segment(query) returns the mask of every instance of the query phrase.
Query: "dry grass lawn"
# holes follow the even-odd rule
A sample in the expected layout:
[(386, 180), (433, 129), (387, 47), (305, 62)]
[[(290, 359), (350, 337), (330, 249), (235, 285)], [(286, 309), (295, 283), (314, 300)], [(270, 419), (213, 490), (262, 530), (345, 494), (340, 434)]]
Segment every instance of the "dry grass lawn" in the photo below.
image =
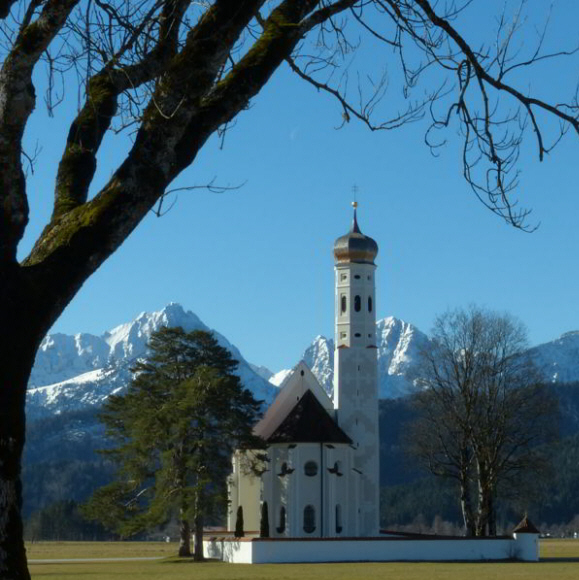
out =
[(104, 558), (127, 557), (170, 557), (176, 555), (178, 547), (176, 543), (152, 542), (122, 542), (35, 542), (26, 546), (28, 559), (53, 559), (76, 558)]
[(541, 563), (403, 563), (320, 564), (234, 565), (212, 562), (198, 564), (173, 558), (177, 545), (158, 543), (40, 543), (28, 547), (29, 559), (62, 558), (146, 557), (163, 556), (162, 560), (135, 562), (74, 562), (63, 564), (30, 564), (33, 580), (192, 580), (291, 580), (465, 580), (550, 580), (577, 580), (579, 576), (579, 540), (548, 540), (541, 543)]

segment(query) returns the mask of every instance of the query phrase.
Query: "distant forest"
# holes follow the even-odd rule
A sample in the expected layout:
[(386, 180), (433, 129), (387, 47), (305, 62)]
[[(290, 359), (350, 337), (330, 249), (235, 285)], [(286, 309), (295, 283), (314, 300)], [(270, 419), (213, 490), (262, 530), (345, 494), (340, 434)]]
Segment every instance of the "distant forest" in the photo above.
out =
[[(114, 475), (114, 466), (95, 451), (106, 445), (103, 428), (98, 421), (95, 410), (59, 414), (53, 417), (30, 422), (27, 429), (27, 444), (23, 464), (24, 513), (27, 539), (84, 540), (108, 539), (111, 535), (95, 524), (83, 521), (77, 507), (88, 498), (95, 489), (109, 482)], [(422, 471), (404, 452), (405, 425), (414, 418), (409, 398), (380, 400), (381, 524), (384, 529), (455, 534), (461, 532), (461, 518), (456, 492), (451, 485)], [(499, 508), (499, 532), (508, 532), (522, 517), (525, 510), (542, 532), (558, 536), (567, 536), (579, 531), (579, 495), (576, 490), (579, 479), (579, 382), (551, 386), (559, 399), (559, 440), (543, 451), (552, 457), (552, 473), (537, 496), (502, 501)]]

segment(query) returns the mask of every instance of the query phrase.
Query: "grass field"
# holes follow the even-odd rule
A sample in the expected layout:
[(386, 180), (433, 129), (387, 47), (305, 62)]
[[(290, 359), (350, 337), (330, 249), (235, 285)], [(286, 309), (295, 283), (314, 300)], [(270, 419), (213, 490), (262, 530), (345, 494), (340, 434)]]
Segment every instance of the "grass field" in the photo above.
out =
[(74, 562), (58, 564), (31, 564), (30, 568), (33, 580), (157, 580), (264, 580), (268, 579), (285, 580), (383, 580), (504, 580), (577, 580), (579, 576), (579, 540), (547, 540), (541, 542), (541, 563), (392, 563), (320, 564), (234, 565), (217, 562), (195, 563), (174, 558), (177, 548), (175, 544), (155, 543), (100, 543), (46, 542), (36, 543), (27, 547), (29, 559), (148, 557), (161, 556), (162, 560), (135, 562)]

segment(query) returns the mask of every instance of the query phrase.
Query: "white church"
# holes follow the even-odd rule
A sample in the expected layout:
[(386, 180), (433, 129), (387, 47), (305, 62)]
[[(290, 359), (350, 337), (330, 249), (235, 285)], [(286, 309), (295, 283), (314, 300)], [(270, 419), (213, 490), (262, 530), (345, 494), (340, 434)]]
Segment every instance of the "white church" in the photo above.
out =
[(421, 560), (538, 559), (538, 532), (530, 522), (522, 522), (512, 537), (497, 539), (450, 538), (446, 539), (380, 532), (378, 387), (376, 334), (375, 259), (378, 253), (377, 243), (359, 230), (355, 202), (351, 231), (335, 240), (333, 251), (335, 264), (335, 359), (333, 401), (303, 361), (296, 366), (284, 381), (275, 400), (254, 430), (266, 443), (265, 460), (260, 461), (258, 473), (247, 466), (255, 452), (240, 450), (232, 456), (233, 470), (228, 483), (230, 500), (228, 530), (234, 532), (238, 507), (242, 507), (245, 530), (258, 532), (264, 507), (267, 502), (269, 537), (232, 538), (232, 534), (204, 541), (207, 556), (240, 563), (279, 562)]
[(334, 401), (330, 398), (304, 362), (300, 362), (285, 380), (277, 397), (255, 429), (267, 444), (267, 459), (261, 481), (243, 468), (244, 453), (236, 453), (230, 487), (231, 502), (229, 528), (234, 530), (237, 507), (242, 505), (245, 529), (260, 530), (260, 503), (267, 501), (271, 537), (341, 537), (377, 536), (379, 531), (379, 463), (378, 392), (375, 299), (375, 263), (378, 247), (373, 239), (360, 232), (355, 211), (350, 233), (337, 239), (334, 245), (335, 271), (335, 344)]

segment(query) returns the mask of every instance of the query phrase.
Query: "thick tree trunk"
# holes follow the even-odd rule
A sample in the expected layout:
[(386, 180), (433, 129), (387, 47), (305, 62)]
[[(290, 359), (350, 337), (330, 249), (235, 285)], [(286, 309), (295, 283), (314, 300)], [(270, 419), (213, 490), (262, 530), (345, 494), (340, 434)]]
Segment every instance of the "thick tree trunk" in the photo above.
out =
[(27, 567), (21, 516), (22, 500), (21, 461), (25, 438), (25, 401), (27, 385), (37, 349), (50, 323), (47, 317), (43, 317), (38, 303), (32, 299), (31, 284), (26, 282), (19, 267), (14, 263), (0, 264), (0, 579), (5, 580), (28, 580), (30, 576)]
[(475, 535), (475, 526), (469, 487), (468, 482), (461, 482), (460, 487), (460, 501), (465, 533), (466, 536), (471, 537)]
[(482, 537), (489, 536), (489, 531), (488, 527), (491, 507), (490, 500), (491, 488), (489, 482), (488, 473), (485, 465), (480, 462), (477, 462), (478, 492), (478, 511), (476, 521), (476, 535)]
[(39, 340), (36, 328), (39, 322), (31, 320), (32, 304), (27, 304), (24, 290), (21, 285), (20, 275), (17, 266), (0, 267), (0, 579), (5, 580), (26, 580), (30, 578), (27, 567), (21, 518), (22, 496), (21, 471), (21, 460), (25, 439), (25, 398), (27, 385)]
[(179, 557), (190, 557), (191, 555), (190, 539), (191, 535), (189, 522), (183, 509), (181, 507), (180, 514), (181, 519), (180, 522), (180, 540), (179, 549), (178, 553)]
[(489, 536), (497, 536), (496, 521), (496, 510), (494, 498), (494, 493), (491, 492), (489, 495), (488, 504), (489, 504), (488, 525), (488, 530)]
[[(23, 540), (23, 532), (21, 519), (22, 489), (20, 476), (21, 472), (21, 459), (24, 442), (25, 425), (24, 408), (24, 390), (22, 385), (12, 385), (7, 387), (5, 383), (0, 390), (0, 409), (11, 409), (10, 418), (0, 411), (0, 485), (0, 577), (4, 580), (26, 580), (30, 578), (27, 567), (25, 550)], [(3, 364), (2, 373), (5, 378), (13, 369), (8, 370)], [(14, 398), (20, 399), (16, 405)]]
[(195, 534), (194, 542), (194, 561), (199, 562), (204, 560), (203, 549), (203, 535), (204, 519), (202, 515), (198, 514), (195, 518), (194, 523), (194, 536)]
[(469, 460), (469, 453), (467, 448), (461, 448), (461, 463), (459, 480), (460, 490), (460, 502), (465, 532), (466, 536), (471, 537), (475, 535), (475, 524), (473, 512), (471, 496)]

